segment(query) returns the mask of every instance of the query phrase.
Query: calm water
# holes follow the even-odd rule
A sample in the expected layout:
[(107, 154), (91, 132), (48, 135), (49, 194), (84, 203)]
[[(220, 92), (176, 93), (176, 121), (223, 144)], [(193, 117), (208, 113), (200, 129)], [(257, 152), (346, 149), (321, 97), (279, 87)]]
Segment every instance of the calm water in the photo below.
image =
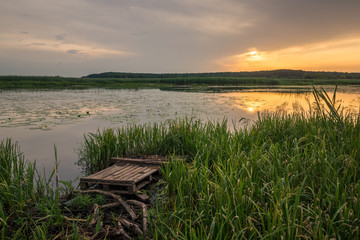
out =
[[(306, 110), (313, 101), (310, 87), (296, 87), (271, 89), (265, 87), (261, 89), (251, 89), (219, 93), (184, 92), (174, 91), (163, 91), (156, 89), (132, 90), (112, 90), (102, 89), (80, 90), (44, 90), (40, 91), (12, 90), (0, 91), (0, 140), (10, 137), (19, 144), (26, 157), (29, 161), (36, 161), (38, 169), (45, 168), (48, 174), (54, 167), (54, 145), (56, 145), (60, 163), (59, 172), (61, 180), (70, 180), (80, 175), (80, 169), (76, 166), (77, 156), (76, 150), (83, 140), (83, 135), (103, 128), (123, 126), (129, 124), (141, 124), (155, 122), (163, 122), (167, 120), (186, 117), (207, 120), (222, 120), (225, 116), (230, 124), (235, 123), (240, 127), (239, 119), (247, 118), (249, 124), (257, 120), (258, 112), (283, 110), (288, 112)], [(339, 102), (349, 110), (359, 111), (360, 105), (360, 86), (353, 86), (349, 87), (339, 87), (337, 95)], [(332, 96), (333, 87), (326, 87)]]

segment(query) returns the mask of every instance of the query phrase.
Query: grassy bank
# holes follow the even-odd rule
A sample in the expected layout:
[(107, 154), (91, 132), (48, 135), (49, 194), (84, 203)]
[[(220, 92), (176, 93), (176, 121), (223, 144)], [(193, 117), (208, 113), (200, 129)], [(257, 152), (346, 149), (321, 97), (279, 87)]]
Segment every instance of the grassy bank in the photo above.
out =
[(312, 112), (294, 115), (275, 114), (262, 116), (252, 127), (230, 131), (226, 122), (217, 123), (183, 120), (144, 126), (132, 126), (119, 129), (110, 129), (87, 135), (81, 153), (80, 163), (89, 174), (109, 165), (108, 157), (143, 154), (181, 154), (189, 156), (186, 163), (177, 162), (162, 170), (167, 186), (159, 195), (158, 200), (150, 215), (152, 233), (155, 239), (347, 239), (360, 239), (360, 233), (360, 170), (360, 115), (343, 115), (335, 105), (335, 99), (329, 98), (322, 92), (315, 92), (319, 105)]

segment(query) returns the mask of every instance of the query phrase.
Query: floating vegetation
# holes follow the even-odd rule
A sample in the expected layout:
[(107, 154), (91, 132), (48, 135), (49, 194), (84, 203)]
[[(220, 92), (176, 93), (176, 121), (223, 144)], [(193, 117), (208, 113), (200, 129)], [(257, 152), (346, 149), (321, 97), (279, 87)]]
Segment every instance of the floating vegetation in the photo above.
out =
[[(300, 109), (300, 105), (306, 110), (311, 97), (308, 93), (284, 93), (281, 87), (273, 88), (263, 87), (247, 87), (244, 91), (232, 92), (206, 93), (200, 92), (172, 92), (153, 89), (141, 90), (116, 90), (98, 89), (76, 90), (44, 90), (40, 91), (22, 90), (11, 90), (3, 91), (1, 95), (0, 114), (0, 127), (17, 127), (22, 126), (34, 129), (42, 129), (45, 124), (53, 126), (85, 121), (89, 119), (93, 119), (111, 123), (127, 123), (131, 124), (138, 123), (156, 122), (183, 117), (221, 120), (225, 115), (229, 120), (244, 117), (254, 120), (258, 117), (256, 112), (275, 111), (282, 106), (285, 111), (290, 112)], [(338, 90), (341, 99), (345, 99), (343, 105), (353, 108), (358, 109), (360, 100), (359, 94), (360, 90), (353, 85), (351, 94), (348, 87), (342, 86)], [(304, 88), (293, 86), (294, 91)], [(284, 109), (283, 102), (289, 102)], [(297, 102), (297, 106), (293, 107), (293, 102)]]

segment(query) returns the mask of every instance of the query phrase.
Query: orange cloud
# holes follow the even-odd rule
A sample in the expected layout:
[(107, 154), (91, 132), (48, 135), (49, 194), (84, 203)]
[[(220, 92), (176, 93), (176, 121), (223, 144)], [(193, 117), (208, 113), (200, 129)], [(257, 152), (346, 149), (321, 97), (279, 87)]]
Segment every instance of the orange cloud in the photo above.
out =
[(227, 57), (218, 61), (224, 70), (229, 71), (252, 71), (263, 70), (286, 69), (294, 69), (328, 71), (337, 71), (360, 72), (360, 38), (354, 38), (350, 39), (336, 40), (288, 48), (271, 51), (261, 51), (255, 48), (251, 49), (247, 52)]

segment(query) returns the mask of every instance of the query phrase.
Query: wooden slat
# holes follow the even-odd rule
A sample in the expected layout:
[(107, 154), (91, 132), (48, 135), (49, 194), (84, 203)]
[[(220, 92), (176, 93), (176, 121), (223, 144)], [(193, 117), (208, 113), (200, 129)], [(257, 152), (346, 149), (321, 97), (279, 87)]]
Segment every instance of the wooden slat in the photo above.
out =
[(122, 178), (122, 179), (127, 180), (132, 176), (138, 172), (139, 168), (134, 168), (131, 172), (127, 172), (129, 173), (123, 175)]
[(142, 188), (146, 185), (150, 183), (150, 181), (145, 181), (141, 183), (137, 186), (137, 189), (141, 189)]
[(130, 171), (132, 171), (133, 167), (132, 165), (131, 167), (125, 168), (122, 169), (112, 175), (112, 177), (116, 179), (119, 176), (123, 175)]
[(123, 158), (115, 157), (111, 158), (112, 161), (116, 163), (126, 163), (137, 164), (156, 165), (167, 164), (171, 162), (169, 161), (183, 161), (184, 159), (185, 158), (175, 156), (175, 157), (170, 156), (168, 157), (150, 158), (139, 159), (133, 158)]
[(136, 183), (144, 179), (154, 173), (158, 171), (158, 169), (154, 169), (154, 170), (145, 175), (141, 175), (134, 179), (130, 179)]
[[(138, 169), (138, 171), (135, 171), (124, 176), (120, 176), (122, 177), (115, 180), (126, 181), (130, 181), (128, 182), (132, 181), (138, 177), (142, 175), (148, 176), (148, 174), (149, 172), (154, 170), (154, 169), (150, 168), (140, 168), (142, 169)], [(157, 171), (157, 169), (156, 168), (155, 171)]]
[(122, 166), (118, 166), (119, 168), (117, 172), (114, 172), (110, 175), (109, 175), (103, 179), (109, 179), (113, 178), (118, 175), (122, 174), (126, 172), (132, 171), (133, 167), (133, 166), (130, 165), (122, 168)]
[(111, 180), (95, 179), (88, 179), (80, 181), (84, 183), (102, 184), (112, 185), (125, 186), (129, 186), (134, 184), (134, 181), (117, 181)]
[(101, 171), (86, 177), (84, 178), (104, 178), (104, 177), (117, 171), (120, 169), (120, 166), (114, 165)]
[(151, 169), (147, 169), (142, 172), (139, 173), (135, 175), (131, 178), (128, 179), (130, 180), (137, 180), (137, 178), (143, 175), (148, 176), (153, 173), (158, 171), (158, 169), (153, 169), (149, 168)]

